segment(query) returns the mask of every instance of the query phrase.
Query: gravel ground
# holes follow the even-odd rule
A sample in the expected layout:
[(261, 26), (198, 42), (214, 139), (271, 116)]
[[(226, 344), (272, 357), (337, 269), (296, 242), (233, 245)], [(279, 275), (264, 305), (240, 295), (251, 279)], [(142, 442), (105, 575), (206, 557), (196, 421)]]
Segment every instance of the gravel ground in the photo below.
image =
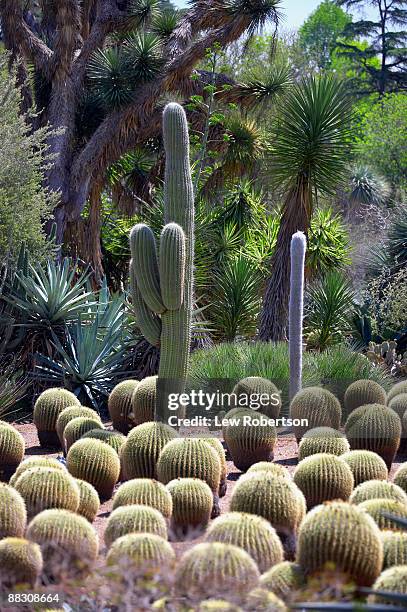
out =
[[(275, 462), (282, 464), (292, 473), (297, 463), (297, 445), (293, 436), (288, 434), (279, 436), (275, 451)], [(59, 455), (56, 453), (48, 452), (40, 447), (35, 426), (30, 423), (25, 423), (21, 424), (14, 424), (24, 437), (26, 444), (26, 456), (39, 455), (47, 455), (55, 457)], [(227, 493), (220, 501), (221, 513), (227, 512), (229, 508), (230, 498), (234, 487), (241, 474), (230, 460), (228, 463)], [(111, 511), (112, 505), (112, 499), (101, 505), (100, 510), (93, 524), (99, 535), (101, 543), (103, 542), (103, 535), (108, 517)], [(202, 537), (182, 542), (172, 542), (177, 555), (181, 554), (193, 545), (201, 541)], [(407, 456), (398, 455), (395, 462), (393, 464), (390, 476), (391, 478), (398, 467), (402, 462), (407, 460)], [(110, 423), (104, 423), (108, 427)]]

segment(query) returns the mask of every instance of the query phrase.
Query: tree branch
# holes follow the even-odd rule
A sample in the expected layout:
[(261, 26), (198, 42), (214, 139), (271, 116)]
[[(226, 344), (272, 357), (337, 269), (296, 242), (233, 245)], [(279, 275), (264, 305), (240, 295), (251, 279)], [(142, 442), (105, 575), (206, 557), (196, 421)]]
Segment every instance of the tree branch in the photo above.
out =
[(55, 36), (54, 40), (53, 71), (54, 80), (61, 81), (66, 79), (67, 75), (71, 73), (72, 61), (75, 53), (81, 44), (80, 27), (81, 23), (80, 14), (80, 6), (78, 0), (59, 0), (57, 6)]

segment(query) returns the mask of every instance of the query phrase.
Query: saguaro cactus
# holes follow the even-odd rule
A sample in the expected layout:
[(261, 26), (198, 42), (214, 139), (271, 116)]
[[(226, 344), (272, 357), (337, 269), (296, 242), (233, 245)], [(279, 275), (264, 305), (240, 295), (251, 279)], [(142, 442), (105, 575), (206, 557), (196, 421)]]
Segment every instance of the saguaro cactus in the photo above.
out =
[(290, 369), (289, 394), (291, 400), (300, 389), (301, 391), (302, 383), (302, 337), (303, 315), (304, 272), (304, 267), (306, 247), (306, 238), (303, 232), (299, 231), (292, 235), (291, 245), (290, 297), (289, 304), (289, 347)]
[(151, 229), (146, 224), (138, 224), (131, 230), (130, 241), (132, 259), (130, 267), (131, 288), (134, 307), (140, 329), (149, 342), (160, 347), (160, 358), (156, 412), (164, 421), (168, 415), (167, 402), (168, 392), (182, 392), (186, 380), (190, 347), (193, 291), (194, 221), (194, 201), (189, 159), (189, 141), (186, 117), (181, 105), (171, 103), (166, 106), (163, 116), (163, 133), (166, 156), (164, 218), (165, 225), (161, 234), (158, 254), (155, 238)]

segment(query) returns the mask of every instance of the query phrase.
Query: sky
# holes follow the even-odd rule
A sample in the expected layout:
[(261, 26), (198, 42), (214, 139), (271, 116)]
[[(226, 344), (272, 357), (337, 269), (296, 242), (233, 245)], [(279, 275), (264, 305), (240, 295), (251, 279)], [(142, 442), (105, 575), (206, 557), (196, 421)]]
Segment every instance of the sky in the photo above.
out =
[[(285, 30), (290, 30), (297, 29), (304, 21), (315, 9), (320, 4), (321, 0), (282, 0), (282, 11), (285, 17), (282, 23), (282, 28)], [(184, 0), (173, 0), (174, 4), (180, 7), (185, 7), (188, 1)]]

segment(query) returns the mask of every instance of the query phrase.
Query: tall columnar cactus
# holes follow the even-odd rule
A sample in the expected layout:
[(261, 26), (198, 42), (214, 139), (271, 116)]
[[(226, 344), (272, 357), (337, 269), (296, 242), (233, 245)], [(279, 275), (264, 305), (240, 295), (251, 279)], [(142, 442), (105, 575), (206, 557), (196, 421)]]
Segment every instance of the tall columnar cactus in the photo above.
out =
[(302, 523), (299, 533), (297, 555), (297, 562), (306, 573), (311, 575), (323, 569), (329, 564), (334, 564), (337, 569), (348, 574), (358, 584), (364, 586), (371, 586), (380, 573), (383, 561), (383, 547), (380, 530), (371, 517), (358, 506), (340, 502), (333, 502), (318, 506), (309, 512)]
[(148, 341), (160, 348), (159, 385), (156, 410), (162, 420), (168, 418), (167, 398), (169, 392), (179, 392), (183, 390), (187, 374), (191, 335), (191, 326), (193, 299), (194, 219), (194, 199), (189, 160), (189, 141), (186, 117), (181, 105), (171, 103), (166, 106), (163, 116), (163, 135), (166, 154), (164, 227), (161, 233), (159, 255), (152, 230), (144, 224), (138, 224), (131, 230), (130, 241), (132, 259), (130, 267), (131, 286), (133, 303), (140, 329)]
[(303, 339), (302, 335), (303, 325), (303, 305), (304, 283), (304, 268), (306, 248), (306, 238), (303, 232), (298, 231), (292, 236), (290, 256), (291, 263), (290, 274), (289, 326), (289, 344), (290, 372), (289, 395), (291, 400), (301, 389), (302, 385), (302, 347)]

